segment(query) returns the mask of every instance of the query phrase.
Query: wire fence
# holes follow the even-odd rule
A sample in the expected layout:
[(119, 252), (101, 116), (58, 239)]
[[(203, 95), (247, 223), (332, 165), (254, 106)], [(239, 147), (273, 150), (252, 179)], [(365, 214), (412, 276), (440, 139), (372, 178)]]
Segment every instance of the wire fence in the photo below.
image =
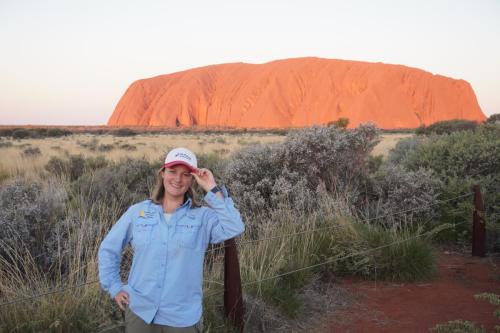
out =
[[(67, 290), (80, 288), (89, 285), (94, 284), (99, 282), (99, 280), (94, 280), (82, 283), (53, 290), (22, 298), (15, 299), (0, 303), (0, 307), (12, 304), (28, 301), (37, 298), (53, 294), (67, 291)], [(277, 236), (239, 242), (235, 243), (239, 246), (254, 244), (259, 242), (273, 240), (302, 235), (308, 233), (323, 231), (335, 228), (340, 228), (337, 226), (326, 226), (328, 227), (315, 228), (293, 233), (285, 234)], [(438, 201), (434, 203), (421, 206), (421, 207), (401, 211), (390, 214), (383, 215), (358, 221), (358, 223), (364, 223), (391, 216), (404, 214), (410, 212), (422, 210), (422, 207), (429, 207), (471, 196), (473, 195), (473, 191), (450, 199)], [(225, 244), (206, 251), (207, 253), (227, 247)], [(222, 282), (203, 280), (209, 283), (223, 284)], [(457, 224), (450, 226), (453, 227), (459, 224)]]
[[(299, 268), (283, 273), (248, 282), (243, 283), (241, 287), (246, 287), (252, 285), (279, 278), (299, 272), (316, 268), (322, 266), (379, 250), (407, 242), (411, 240), (429, 235), (436, 231), (429, 231), (420, 234), (387, 244), (373, 248), (357, 251), (344, 256), (337, 256), (331, 257), (319, 263)], [(0, 303), (0, 308), (6, 306), (24, 302), (50, 295), (84, 287), (98, 283), (99, 279), (85, 282), (56, 289), (41, 293), (6, 301)], [(265, 241), (294, 237), (306, 234), (311, 233), (339, 228), (338, 226), (327, 226), (325, 227), (315, 228), (287, 234), (238, 242), (235, 244), (239, 247), (254, 244)], [(424, 208), (472, 196), (474, 192), (470, 192), (456, 197), (421, 206), (417, 208), (409, 209), (393, 213), (360, 220), (357, 223), (364, 223), (392, 216), (405, 214), (416, 211), (420, 211)], [(223, 286), (222, 290), (203, 296), (205, 297), (213, 297), (224, 292), (224, 282), (209, 280), (204, 280), (205, 283), (221, 285)], [(125, 324), (121, 323), (120, 324), (108, 327), (97, 333), (104, 333), (123, 326)], [(441, 231), (452, 228), (468, 222), (457, 223), (438, 230)], [(206, 251), (206, 253), (220, 250), (228, 246), (222, 245)]]

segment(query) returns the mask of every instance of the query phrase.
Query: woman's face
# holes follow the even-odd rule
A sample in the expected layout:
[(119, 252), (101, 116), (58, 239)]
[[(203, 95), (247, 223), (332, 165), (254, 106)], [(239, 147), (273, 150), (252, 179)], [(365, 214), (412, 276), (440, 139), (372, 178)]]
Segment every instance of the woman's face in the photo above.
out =
[(179, 164), (164, 169), (162, 177), (163, 177), (163, 184), (167, 195), (174, 197), (184, 196), (184, 195), (191, 185), (193, 180), (193, 176), (191, 175), (190, 171), (186, 166)]

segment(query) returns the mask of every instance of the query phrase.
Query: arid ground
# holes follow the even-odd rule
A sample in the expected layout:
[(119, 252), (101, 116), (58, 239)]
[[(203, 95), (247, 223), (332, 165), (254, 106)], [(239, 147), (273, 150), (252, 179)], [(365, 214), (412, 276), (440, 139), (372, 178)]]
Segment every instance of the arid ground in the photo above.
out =
[(391, 332), (425, 332), (439, 324), (454, 320), (465, 320), (475, 323), (477, 327), (484, 326), (488, 332), (494, 332), (494, 325), (500, 325), (500, 320), (493, 315), (496, 307), (485, 301), (473, 299), (475, 294), (487, 292), (500, 294), (500, 258), (485, 258), (473, 257), (468, 253), (440, 250), (438, 262), (438, 273), (435, 279), (425, 282), (403, 284), (375, 281), (357, 281), (350, 279), (341, 280), (339, 286), (347, 289), (353, 298), (351, 305), (342, 309), (335, 311), (317, 331), (326, 333)]

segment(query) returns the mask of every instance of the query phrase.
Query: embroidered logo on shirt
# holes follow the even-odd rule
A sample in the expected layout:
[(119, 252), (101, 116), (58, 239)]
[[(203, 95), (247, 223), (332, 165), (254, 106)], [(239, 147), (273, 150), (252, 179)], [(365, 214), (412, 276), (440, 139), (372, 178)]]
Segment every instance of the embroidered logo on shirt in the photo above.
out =
[(154, 217), (155, 213), (154, 212), (150, 212), (142, 210), (139, 213), (139, 217), (146, 218), (150, 218)]

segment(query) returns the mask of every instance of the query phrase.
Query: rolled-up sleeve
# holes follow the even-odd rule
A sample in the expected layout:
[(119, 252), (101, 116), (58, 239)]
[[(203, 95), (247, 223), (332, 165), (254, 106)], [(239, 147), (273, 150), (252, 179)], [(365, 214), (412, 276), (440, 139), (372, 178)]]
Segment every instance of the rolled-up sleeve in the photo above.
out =
[(98, 253), (98, 262), (99, 278), (101, 286), (105, 290), (114, 298), (118, 292), (122, 289), (123, 285), (120, 275), (120, 266), (123, 249), (129, 242), (131, 238), (132, 216), (132, 210), (130, 207), (119, 219), (113, 226), (101, 243)]
[(223, 199), (211, 192), (209, 192), (205, 195), (204, 199), (210, 208), (207, 214), (208, 225), (210, 226), (210, 243), (214, 244), (219, 243), (225, 240), (233, 238), (244, 232), (245, 228), (239, 212), (235, 207), (232, 199), (228, 195), (226, 188), (222, 186)]

